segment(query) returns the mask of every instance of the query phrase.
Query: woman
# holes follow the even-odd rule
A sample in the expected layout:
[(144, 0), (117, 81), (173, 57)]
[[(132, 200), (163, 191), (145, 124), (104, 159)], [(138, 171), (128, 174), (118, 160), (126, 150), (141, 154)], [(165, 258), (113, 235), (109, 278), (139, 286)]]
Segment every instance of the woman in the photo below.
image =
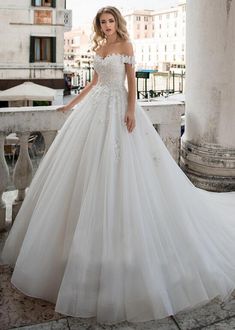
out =
[[(6, 242), (2, 255), (3, 261), (14, 266), (12, 284), (26, 294), (54, 302), (56, 311), (68, 315), (84, 317), (96, 316), (99, 322), (113, 323), (125, 320), (137, 322), (161, 318), (205, 302), (217, 296), (224, 298), (229, 296), (235, 285), (235, 230), (234, 207), (235, 195), (231, 193), (231, 203), (222, 199), (223, 195), (206, 192), (194, 187), (174, 161), (142, 109), (135, 102), (134, 56), (132, 46), (128, 38), (124, 18), (115, 7), (106, 7), (99, 10), (94, 21), (95, 41), (94, 76), (92, 82), (67, 105), (57, 110), (66, 112), (79, 102), (77, 109), (72, 113), (58, 134), (40, 165), (32, 182)], [(128, 83), (128, 92), (125, 86), (125, 76)]]

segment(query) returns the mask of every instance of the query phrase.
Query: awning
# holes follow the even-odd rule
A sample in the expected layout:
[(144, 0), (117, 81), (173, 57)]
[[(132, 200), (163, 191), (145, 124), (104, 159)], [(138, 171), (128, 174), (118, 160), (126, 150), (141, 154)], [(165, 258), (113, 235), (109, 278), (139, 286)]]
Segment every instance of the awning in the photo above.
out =
[(25, 82), (21, 84), (6, 90), (0, 92), (0, 101), (16, 101), (25, 100), (44, 101), (51, 101), (55, 99), (56, 91), (56, 90), (31, 82)]
[(143, 72), (150, 73), (155, 73), (159, 71), (155, 69), (141, 69), (137, 71), (139, 72)]

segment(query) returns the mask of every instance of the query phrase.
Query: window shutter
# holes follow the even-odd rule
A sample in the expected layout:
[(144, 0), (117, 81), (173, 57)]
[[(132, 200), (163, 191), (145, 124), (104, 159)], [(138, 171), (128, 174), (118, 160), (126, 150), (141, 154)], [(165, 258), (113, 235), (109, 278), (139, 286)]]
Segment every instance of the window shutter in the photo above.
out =
[(55, 8), (56, 8), (56, 0), (52, 0), (52, 7)]
[(31, 63), (35, 62), (35, 37), (31, 36), (30, 37), (30, 47), (29, 52), (30, 50), (29, 58), (29, 62)]
[(56, 37), (52, 37), (51, 40), (51, 62), (56, 63)]
[(35, 6), (35, 0), (32, 0), (31, 3), (32, 6)]

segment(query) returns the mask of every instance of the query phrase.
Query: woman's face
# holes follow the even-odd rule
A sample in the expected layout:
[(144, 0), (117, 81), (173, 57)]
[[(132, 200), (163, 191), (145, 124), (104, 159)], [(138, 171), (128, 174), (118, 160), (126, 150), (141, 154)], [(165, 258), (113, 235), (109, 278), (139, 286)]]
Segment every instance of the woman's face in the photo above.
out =
[(113, 35), (115, 32), (116, 34), (116, 24), (115, 19), (113, 15), (109, 13), (102, 13), (100, 17), (100, 23), (101, 29), (107, 37)]

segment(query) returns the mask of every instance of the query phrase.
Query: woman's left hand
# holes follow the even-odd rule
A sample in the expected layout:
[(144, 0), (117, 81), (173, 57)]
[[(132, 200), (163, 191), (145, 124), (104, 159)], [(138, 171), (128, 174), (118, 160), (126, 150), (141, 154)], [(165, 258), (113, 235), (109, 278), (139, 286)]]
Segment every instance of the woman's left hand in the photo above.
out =
[(136, 125), (135, 120), (135, 116), (134, 112), (128, 111), (127, 111), (125, 116), (124, 121), (127, 127), (129, 133), (131, 133), (135, 127)]

